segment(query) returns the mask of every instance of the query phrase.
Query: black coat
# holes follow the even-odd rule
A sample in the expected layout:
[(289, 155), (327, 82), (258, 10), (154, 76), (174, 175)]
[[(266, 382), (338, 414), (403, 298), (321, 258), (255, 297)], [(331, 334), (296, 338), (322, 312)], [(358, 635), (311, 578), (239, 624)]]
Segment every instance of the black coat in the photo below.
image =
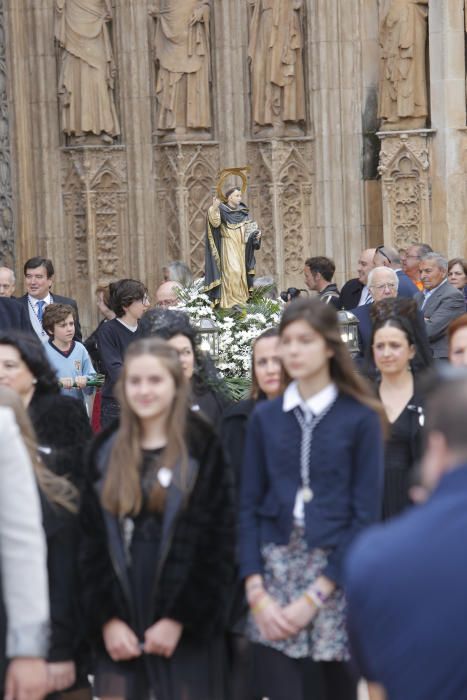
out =
[(222, 441), (226, 457), (234, 469), (237, 492), (239, 484), (246, 435), (246, 431), (248, 420), (256, 404), (255, 399), (246, 399), (233, 404), (226, 410), (222, 419), (222, 429), (221, 431)]
[[(225, 465), (220, 444), (208, 423), (198, 415), (190, 411), (188, 417), (187, 440), (189, 452), (189, 482), (192, 486), (187, 498), (173, 482), (168, 489), (163, 519), (159, 561), (154, 582), (153, 611), (151, 616), (154, 621), (166, 617), (179, 621), (183, 626), (183, 636), (190, 638), (207, 638), (225, 625), (226, 605), (230, 597), (234, 570), (234, 543), (235, 517), (233, 481), (230, 469)], [(101, 508), (100, 495), (107, 470), (108, 461), (115, 434), (111, 428), (97, 437), (90, 452), (88, 479), (82, 499), (80, 565), (82, 595), (90, 635), (100, 644), (102, 626), (113, 617), (119, 618), (136, 630), (135, 613), (119, 519)]]
[(25, 331), (26, 332), (31, 332), (32, 328), (27, 311), (25, 311), (24, 307), (17, 299), (11, 298), (0, 298), (0, 331), (4, 331), (12, 329)]
[[(82, 343), (82, 335), (77, 304), (74, 299), (52, 293), (50, 293), (52, 303), (66, 304), (74, 308), (75, 312), (75, 331), (74, 340)], [(30, 321), (29, 314), (29, 309), (28, 294), (26, 294), (17, 298), (17, 300), (25, 310), (28, 324), (28, 329), (34, 332), (34, 329)]]
[(346, 310), (351, 310), (357, 307), (360, 300), (362, 290), (364, 285), (360, 282), (358, 278), (353, 278), (345, 283), (340, 292), (340, 308)]
[[(41, 494), (44, 527), (47, 543), (47, 560), (50, 594), (51, 634), (48, 660), (54, 662), (79, 659), (83, 651), (84, 630), (79, 602), (78, 575), (78, 552), (79, 518), (60, 506), (51, 503)], [(29, 414), (35, 430), (42, 459), (52, 472), (67, 477), (79, 490), (83, 482), (83, 453), (92, 435), (88, 417), (81, 401), (58, 394), (40, 396), (34, 396), (29, 408)]]

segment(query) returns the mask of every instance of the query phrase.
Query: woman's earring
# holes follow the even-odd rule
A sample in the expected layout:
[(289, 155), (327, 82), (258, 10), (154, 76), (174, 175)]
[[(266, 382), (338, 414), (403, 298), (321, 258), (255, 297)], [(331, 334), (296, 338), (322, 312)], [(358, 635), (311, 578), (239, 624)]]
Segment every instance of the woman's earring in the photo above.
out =
[(36, 385), (38, 380), (35, 378), (32, 380), (32, 384), (35, 385)]

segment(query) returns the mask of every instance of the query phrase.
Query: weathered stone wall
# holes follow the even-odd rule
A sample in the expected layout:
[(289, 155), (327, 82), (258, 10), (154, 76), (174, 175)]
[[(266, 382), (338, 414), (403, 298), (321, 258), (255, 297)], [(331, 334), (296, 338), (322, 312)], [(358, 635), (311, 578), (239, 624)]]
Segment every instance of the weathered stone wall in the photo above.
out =
[[(262, 77), (261, 47), (263, 39), (254, 18), (265, 21), (266, 13), (255, 15), (256, 0), (162, 0), (164, 8), (182, 8), (197, 13), (195, 40), (202, 56), (193, 68), (191, 57), (184, 59), (175, 112), (160, 110), (172, 93), (164, 93), (172, 67), (166, 62), (156, 22), (159, 0), (99, 0), (111, 9), (112, 20), (107, 24), (116, 69), (111, 89), (121, 133), (74, 137), (64, 133), (62, 104), (59, 100), (59, 72), (64, 54), (55, 39), (54, 13), (57, 0), (5, 0), (0, 5), (0, 240), (2, 259), (19, 267), (24, 259), (36, 253), (48, 254), (56, 264), (56, 288), (77, 298), (83, 310), (83, 323), (88, 329), (97, 321), (93, 306), (93, 287), (122, 275), (144, 278), (152, 291), (160, 280), (163, 263), (181, 257), (200, 275), (203, 268), (205, 215), (221, 168), (250, 165), (250, 182), (246, 198), (263, 231), (262, 250), (257, 256), (259, 274), (275, 274), (280, 287), (301, 286), (304, 257), (324, 253), (336, 259), (338, 283), (354, 273), (358, 253), (364, 246), (384, 241), (402, 246), (412, 240), (425, 240), (451, 254), (465, 254), (467, 207), (467, 145), (465, 77), (465, 0), (429, 0), (426, 73), (429, 112), (424, 130), (378, 131), (378, 90), (380, 79), (381, 26), (391, 0), (303, 0), (301, 7), (279, 1), (276, 11), (292, 12), (293, 32), (278, 34), (277, 46), (289, 48), (292, 81), (278, 87)], [(261, 124), (264, 110), (256, 98), (265, 83), (270, 92), (265, 96), (278, 106), (270, 124)]]

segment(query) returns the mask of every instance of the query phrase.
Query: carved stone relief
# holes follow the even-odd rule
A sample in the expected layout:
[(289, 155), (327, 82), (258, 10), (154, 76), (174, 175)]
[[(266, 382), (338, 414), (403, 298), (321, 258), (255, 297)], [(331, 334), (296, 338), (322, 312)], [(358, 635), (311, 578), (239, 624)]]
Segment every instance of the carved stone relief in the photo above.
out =
[(0, 0), (0, 264), (14, 267), (15, 247), (15, 235), (13, 215), (13, 202), (11, 172), (11, 161), (8, 96), (7, 91), (7, 67), (6, 62), (5, 29), (4, 2)]
[(248, 143), (248, 161), (251, 168), (249, 194), (249, 204), (263, 232), (261, 253), (258, 257), (258, 274), (274, 275), (281, 285), (289, 283), (298, 283), (302, 276), (306, 245), (310, 243), (312, 220), (313, 161), (312, 142), (308, 140), (292, 141), (274, 141), (254, 141)]
[[(64, 210), (64, 232), (68, 245), (66, 261), (70, 279), (75, 275), (74, 286), (77, 290), (78, 301), (82, 301), (82, 307), (88, 310), (93, 309), (93, 285), (106, 284), (124, 275), (129, 266), (129, 227), (127, 217), (128, 189), (125, 150), (121, 147), (106, 148), (98, 147), (79, 148), (64, 149), (62, 156), (62, 186)], [(94, 318), (84, 319), (84, 323), (95, 322)]]
[(185, 144), (160, 146), (155, 148), (157, 198), (160, 206), (158, 224), (158, 232), (166, 237), (167, 242), (166, 253), (167, 261), (180, 259), (189, 264), (196, 278), (204, 275), (204, 252), (206, 221), (206, 212), (211, 204), (219, 168), (219, 148), (217, 144)]
[(55, 0), (55, 36), (59, 49), (59, 79), (58, 90), (61, 112), (61, 129), (73, 143), (90, 142), (97, 137), (110, 144), (120, 132), (114, 97), (114, 85), (116, 70), (111, 43), (109, 23), (112, 19), (112, 0)]
[(403, 134), (399, 136), (387, 137), (381, 134), (382, 142), (379, 170), (382, 179), (383, 203), (384, 240), (397, 248), (405, 248), (412, 242), (427, 242), (431, 241), (430, 212), (431, 196), (429, 135), (415, 135)]
[(395, 130), (418, 129), (425, 127), (428, 114), (426, 51), (428, 20), (428, 0), (387, 0), (383, 9), (383, 18), (380, 29), (381, 60), (378, 114), (382, 130)]
[(304, 0), (248, 0), (250, 9), (250, 32), (248, 54), (251, 71), (251, 86), (253, 134), (261, 137), (274, 136), (302, 136), (305, 130), (306, 112), (304, 69)]
[(211, 73), (210, 0), (157, 0), (149, 12), (155, 22), (153, 49), (156, 66), (157, 134), (161, 140), (188, 139), (200, 140), (204, 138), (209, 139), (212, 124), (210, 87), (211, 81)]

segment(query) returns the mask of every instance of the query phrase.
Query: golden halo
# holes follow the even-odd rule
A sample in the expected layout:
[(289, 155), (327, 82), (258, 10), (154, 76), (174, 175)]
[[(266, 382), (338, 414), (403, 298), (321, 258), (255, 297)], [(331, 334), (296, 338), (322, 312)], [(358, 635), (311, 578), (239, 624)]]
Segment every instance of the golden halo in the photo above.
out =
[(239, 177), (242, 182), (241, 191), (242, 195), (246, 192), (247, 186), (247, 174), (249, 171), (249, 167), (245, 167), (241, 168), (231, 168), (223, 169), (220, 173), (218, 179), (216, 191), (218, 199), (219, 199), (226, 204), (227, 200), (225, 193), (223, 191), (222, 186), (226, 179), (232, 176)]

